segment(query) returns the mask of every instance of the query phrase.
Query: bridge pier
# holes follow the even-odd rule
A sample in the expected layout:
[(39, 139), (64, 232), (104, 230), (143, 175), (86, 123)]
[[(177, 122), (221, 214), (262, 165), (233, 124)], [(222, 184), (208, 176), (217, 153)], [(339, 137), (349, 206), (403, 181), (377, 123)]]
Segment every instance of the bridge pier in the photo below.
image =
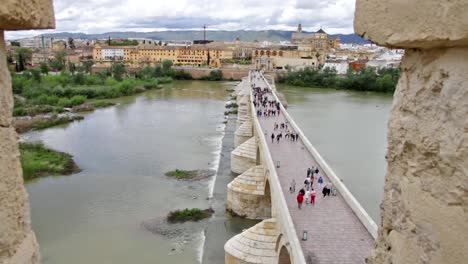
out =
[(242, 97), (238, 102), (239, 107), (238, 108), (238, 116), (236, 125), (236, 129), (239, 129), (241, 125), (245, 122), (250, 120), (251, 122), (251, 117), (250, 100), (250, 96), (248, 95), (246, 95)]
[(238, 174), (242, 174), (243, 173), (250, 168), (257, 165), (257, 141), (255, 137), (253, 137), (248, 140), (239, 146), (233, 151), (231, 153), (231, 171)]
[(261, 165), (257, 165), (249, 169), (234, 179), (233, 181), (228, 184), (227, 193), (227, 209), (240, 216), (252, 219), (265, 219), (271, 217), (271, 199), (270, 186), (266, 176), (264, 167)]
[(277, 264), (277, 254), (275, 249), (277, 244), (278, 234), (276, 222), (276, 219), (272, 218), (263, 221), (228, 240), (224, 247), (225, 249), (225, 264)]
[(240, 145), (249, 139), (252, 138), (253, 134), (253, 127), (251, 119), (247, 119), (235, 132), (234, 139), (234, 146), (236, 147)]

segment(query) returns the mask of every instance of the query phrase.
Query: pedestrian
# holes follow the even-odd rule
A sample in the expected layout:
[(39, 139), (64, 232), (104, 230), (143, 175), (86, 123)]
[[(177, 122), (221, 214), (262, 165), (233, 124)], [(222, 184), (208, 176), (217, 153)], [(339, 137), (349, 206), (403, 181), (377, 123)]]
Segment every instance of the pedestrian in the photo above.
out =
[(304, 188), (307, 188), (308, 187), (310, 182), (309, 178), (306, 178), (304, 182)]
[(323, 197), (324, 197), (330, 194), (330, 190), (326, 187), (328, 186), (324, 186), (322, 190)]
[(274, 141), (275, 136), (273, 132), (271, 136), (272, 144)]
[(311, 169), (309, 167), (307, 170), (307, 177), (309, 177), (311, 173)]
[(310, 192), (310, 202), (311, 204), (315, 204), (316, 192), (313, 188), (312, 188)]
[(305, 204), (308, 204), (309, 202), (310, 196), (310, 192), (307, 188), (307, 191), (305, 193)]
[(291, 181), (290, 188), (290, 193), (294, 193), (295, 191), (295, 187), (296, 183), (294, 179)]
[(318, 182), (319, 186), (322, 187), (323, 182), (323, 178), (320, 176), (319, 175)]
[(325, 183), (327, 184), (325, 185), (327, 189), (327, 195), (330, 196), (330, 192), (331, 193), (333, 189), (333, 184), (331, 182), (327, 182), (329, 183)]
[(302, 192), (299, 192), (298, 196), (297, 194), (297, 201), (299, 210), (301, 209), (304, 197), (304, 196)]

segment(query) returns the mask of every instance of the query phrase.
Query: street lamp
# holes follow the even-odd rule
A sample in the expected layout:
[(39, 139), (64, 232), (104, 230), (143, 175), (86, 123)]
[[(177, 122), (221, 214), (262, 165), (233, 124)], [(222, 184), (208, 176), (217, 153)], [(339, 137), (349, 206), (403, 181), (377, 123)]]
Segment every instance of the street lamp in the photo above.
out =
[(303, 229), (303, 234), (302, 239), (303, 241), (307, 241), (308, 233), (308, 231), (304, 230)]

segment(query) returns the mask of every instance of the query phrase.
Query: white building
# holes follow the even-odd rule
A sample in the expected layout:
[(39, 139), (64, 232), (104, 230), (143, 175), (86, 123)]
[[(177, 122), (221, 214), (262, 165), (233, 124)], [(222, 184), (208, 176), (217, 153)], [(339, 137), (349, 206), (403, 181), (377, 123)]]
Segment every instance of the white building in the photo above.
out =
[(52, 40), (51, 38), (33, 37), (31, 38), (26, 38), (17, 40), (17, 42), (19, 42), (21, 47), (32, 48), (42, 48), (43, 46), (46, 48), (50, 48), (52, 45)]
[(327, 68), (334, 69), (336, 70), (337, 74), (345, 74), (348, 72), (349, 66), (348, 62), (344, 60), (328, 60), (324, 62), (323, 69)]
[(124, 49), (122, 48), (103, 48), (102, 51), (102, 60), (123, 60), (124, 56)]

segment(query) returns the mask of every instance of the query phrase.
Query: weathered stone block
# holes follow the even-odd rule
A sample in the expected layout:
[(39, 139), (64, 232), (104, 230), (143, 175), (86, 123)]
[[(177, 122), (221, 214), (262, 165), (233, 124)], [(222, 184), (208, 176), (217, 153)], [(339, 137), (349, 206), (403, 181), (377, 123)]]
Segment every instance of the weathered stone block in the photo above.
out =
[(6, 258), (13, 256), (17, 248), (25, 237), (30, 231), (30, 224), (29, 205), (27, 201), (27, 196), (23, 184), (22, 173), (19, 160), (19, 153), (16, 142), (17, 136), (13, 127), (0, 127), (0, 218), (0, 264)]
[(357, 0), (354, 24), (355, 32), (360, 35), (380, 45), (391, 47), (406, 48), (423, 48), (446, 47), (468, 45), (468, 1), (462, 0), (443, 1), (439, 0)]
[(427, 50), (407, 50), (402, 65), (402, 75), (395, 95), (393, 108), (389, 124), (389, 137), (387, 157), (388, 164), (382, 213), (382, 226), (379, 230), (377, 245), (368, 263), (378, 264), (387, 263), (414, 263), (449, 264), (464, 263), (468, 258), (468, 244), (466, 243), (468, 231), (467, 215), (468, 171), (468, 48), (448, 48)]
[(52, 0), (2, 0), (0, 6), (0, 29), (9, 30), (38, 29), (55, 28), (55, 21)]
[(11, 83), (11, 78), (7, 67), (6, 60), (6, 51), (3, 31), (0, 31), (0, 69), (5, 69), (0, 71), (0, 127), (8, 127), (11, 123), (11, 119), (13, 104), (12, 92)]

